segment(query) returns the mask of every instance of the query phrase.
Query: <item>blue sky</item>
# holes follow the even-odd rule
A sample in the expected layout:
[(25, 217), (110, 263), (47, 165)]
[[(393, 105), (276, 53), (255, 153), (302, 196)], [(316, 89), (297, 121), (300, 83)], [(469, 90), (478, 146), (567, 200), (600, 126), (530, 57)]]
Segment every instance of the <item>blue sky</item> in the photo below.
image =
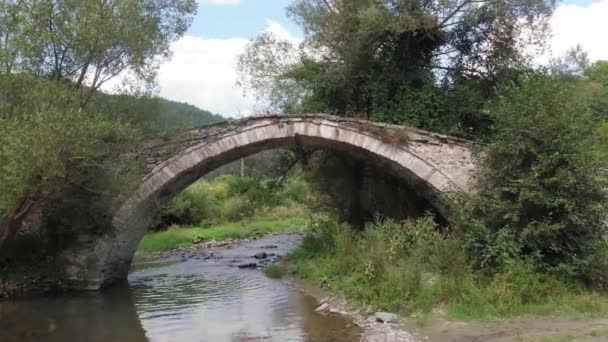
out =
[(207, 0), (199, 0), (199, 8), (198, 13), (188, 33), (192, 35), (211, 38), (252, 37), (261, 31), (266, 28), (268, 19), (278, 22), (290, 32), (299, 33), (299, 29), (286, 17), (286, 7), (294, 1), (292, 0), (242, 0), (238, 3), (234, 3), (230, 2), (225, 4), (213, 3)]
[[(272, 20), (280, 24), (286, 29), (294, 34), (301, 35), (301, 30), (286, 16), (286, 7), (291, 4), (294, 0), (214, 0), (199, 0), (199, 8), (198, 13), (188, 33), (195, 36), (211, 38), (252, 37), (264, 29), (267, 25), (267, 20)], [(570, 4), (582, 6), (587, 6), (597, 0), (568, 0), (560, 2), (560, 4)]]
[[(284, 39), (297, 43), (302, 37), (300, 29), (287, 18), (285, 8), (294, 0), (200, 0), (198, 13), (191, 27), (184, 37), (172, 45), (173, 57), (162, 65), (159, 71), (158, 80), (161, 96), (170, 99), (189, 103), (222, 115), (231, 117), (248, 115), (264, 111), (263, 100), (257, 99), (250, 94), (243, 95), (243, 89), (236, 86), (238, 76), (237, 67), (238, 56), (244, 51), (249, 39), (265, 31), (269, 31)], [(608, 0), (567, 0), (560, 3), (549, 22), (553, 35), (549, 40), (547, 53), (542, 57), (537, 59), (537, 63), (545, 63), (552, 57), (561, 55), (576, 44), (580, 44), (589, 54), (591, 60), (603, 59), (608, 60), (608, 44), (606, 38), (608, 31)]]

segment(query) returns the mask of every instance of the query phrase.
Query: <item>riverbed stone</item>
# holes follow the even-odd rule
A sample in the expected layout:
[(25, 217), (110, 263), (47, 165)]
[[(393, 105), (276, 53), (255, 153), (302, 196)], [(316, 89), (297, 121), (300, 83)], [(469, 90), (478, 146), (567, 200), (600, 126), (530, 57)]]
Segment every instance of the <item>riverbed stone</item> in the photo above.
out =
[(268, 255), (264, 252), (259, 252), (254, 255), (254, 258), (259, 259), (266, 259)]
[(378, 322), (389, 323), (395, 322), (398, 318), (399, 317), (395, 314), (386, 312), (376, 312), (374, 316), (376, 321)]
[(323, 303), (315, 309), (315, 312), (325, 312), (329, 310), (329, 304), (327, 303)]
[(257, 263), (245, 263), (237, 265), (237, 267), (242, 269), (247, 268), (256, 268), (258, 266)]

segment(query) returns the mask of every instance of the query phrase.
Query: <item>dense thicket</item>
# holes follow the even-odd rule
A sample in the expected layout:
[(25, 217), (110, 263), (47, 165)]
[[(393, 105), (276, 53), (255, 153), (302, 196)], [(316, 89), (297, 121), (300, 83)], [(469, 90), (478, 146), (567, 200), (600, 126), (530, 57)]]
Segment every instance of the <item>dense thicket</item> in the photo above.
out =
[(600, 172), (603, 162), (593, 148), (596, 139), (593, 134), (597, 124), (590, 103), (576, 94), (577, 83), (568, 83), (544, 74), (521, 77), (517, 84), (503, 88), (491, 112), (495, 119), (496, 133), (479, 158), (478, 193), (470, 198), (466, 206), (470, 211), (463, 224), (467, 247), (478, 267), (494, 271), (506, 267), (515, 260), (526, 259), (541, 271), (557, 271), (569, 276), (588, 276), (597, 265), (593, 259), (606, 250), (605, 242), (607, 202), (606, 183)]
[[(137, 147), (141, 130), (133, 121), (134, 115), (117, 116), (127, 108), (91, 106), (91, 101), (104, 84), (119, 75), (130, 75), (131, 79), (126, 91), (144, 90), (152, 84), (159, 63), (170, 54), (170, 43), (181, 36), (187, 28), (196, 9), (194, 0), (169, 1), (148, 0), (140, 1), (47, 0), (41, 1), (9, 1), (0, 3), (0, 187), (1, 191), (0, 208), (0, 244), (18, 232), (25, 220), (28, 226), (40, 226), (42, 217), (61, 223), (57, 229), (73, 226), (87, 228), (87, 224), (69, 224), (68, 219), (78, 220), (61, 196), (78, 194), (84, 203), (107, 203), (92, 221), (95, 229), (104, 222), (114, 202), (131, 189), (131, 177), (138, 173), (137, 164), (130, 153)], [(58, 221), (48, 217), (51, 212), (63, 217)], [(63, 211), (59, 212), (52, 206), (60, 206)]]

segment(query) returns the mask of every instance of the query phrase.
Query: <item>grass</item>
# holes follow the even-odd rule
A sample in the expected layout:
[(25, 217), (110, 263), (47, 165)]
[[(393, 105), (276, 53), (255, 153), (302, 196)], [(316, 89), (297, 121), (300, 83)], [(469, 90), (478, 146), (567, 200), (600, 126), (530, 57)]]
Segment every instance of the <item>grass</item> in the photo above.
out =
[(264, 271), (267, 277), (274, 279), (278, 279), (282, 278), (285, 274), (285, 266), (277, 263), (274, 263), (269, 265), (264, 268)]
[(312, 284), (344, 296), (362, 308), (393, 312), (412, 318), (421, 323), (439, 311), (449, 319), (472, 321), (492, 321), (506, 318), (559, 316), (573, 318), (608, 317), (608, 297), (597, 292), (572, 284), (565, 283), (550, 275), (537, 273), (524, 263), (516, 264), (495, 275), (483, 275), (472, 270), (459, 243), (455, 238), (444, 237), (435, 230), (431, 220), (424, 219), (400, 224), (390, 222), (376, 223), (361, 233), (354, 233), (347, 227), (334, 223), (318, 223), (313, 233), (305, 238), (302, 245), (288, 256), (289, 270), (291, 274)]
[(566, 291), (553, 297), (548, 297), (544, 298), (543, 302), (529, 303), (517, 303), (508, 307), (498, 307), (490, 303), (481, 304), (475, 303), (449, 303), (446, 307), (446, 312), (447, 318), (457, 320), (492, 321), (503, 318), (526, 317), (565, 317), (573, 319), (585, 319), (603, 317), (608, 317), (608, 298), (604, 295), (590, 291), (578, 290)]
[(140, 243), (138, 249), (138, 253), (142, 254), (170, 250), (187, 247), (193, 244), (212, 240), (219, 241), (230, 239), (241, 239), (265, 235), (272, 233), (281, 233), (298, 231), (307, 226), (307, 217), (303, 216), (281, 217), (271, 216), (255, 217), (238, 222), (226, 223), (214, 225), (210, 227), (174, 227), (165, 231), (147, 234)]

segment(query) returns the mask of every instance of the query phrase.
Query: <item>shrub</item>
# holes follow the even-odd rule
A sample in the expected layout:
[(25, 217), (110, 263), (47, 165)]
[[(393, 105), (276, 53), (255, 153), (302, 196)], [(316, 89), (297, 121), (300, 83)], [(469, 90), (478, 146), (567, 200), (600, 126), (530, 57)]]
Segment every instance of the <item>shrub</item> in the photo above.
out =
[(218, 214), (219, 218), (226, 221), (239, 221), (243, 219), (248, 218), (253, 216), (255, 212), (255, 206), (253, 202), (246, 198), (242, 197), (230, 197), (221, 203)]
[[(337, 222), (327, 217), (317, 217), (311, 233), (305, 238), (301, 247), (289, 257), (297, 262), (293, 269), (296, 275), (317, 279), (319, 285), (334, 288), (364, 305), (372, 305), (381, 309), (412, 313), (419, 311), (426, 312), (446, 298), (462, 298), (464, 294), (474, 292), (472, 276), (458, 240), (449, 238), (438, 231), (432, 219), (427, 217), (416, 220), (407, 220), (400, 223), (392, 220), (376, 221), (368, 224), (363, 232), (354, 231), (349, 226)], [(301, 264), (311, 259), (313, 267), (309, 268)]]
[(288, 180), (283, 187), (277, 187), (271, 180), (230, 175), (221, 175), (211, 180), (201, 180), (193, 184), (180, 193), (161, 209), (158, 228), (165, 228), (171, 224), (186, 225), (200, 225), (205, 226), (209, 224), (239, 221), (254, 216), (257, 210), (274, 217), (301, 216), (305, 214), (306, 210), (304, 206), (309, 195), (307, 184), (301, 180)]
[(227, 195), (231, 197), (239, 196), (244, 198), (260, 207), (278, 205), (278, 200), (275, 191), (273, 191), (272, 186), (273, 183), (269, 180), (245, 176), (243, 177), (232, 176), (226, 178), (227, 182)]
[(283, 203), (286, 201), (292, 201), (298, 203), (306, 203), (310, 191), (308, 183), (303, 180), (298, 178), (294, 178), (287, 181), (277, 195)]
[(186, 225), (200, 224), (214, 219), (217, 215), (217, 203), (213, 196), (213, 188), (207, 181), (199, 181), (190, 186), (168, 203), (161, 211), (161, 219), (160, 227), (163, 228), (173, 224)]
[(591, 112), (584, 102), (576, 97), (570, 85), (541, 74), (522, 78), (519, 83), (501, 90), (499, 99), (492, 110), (497, 133), (480, 159), (480, 176), (477, 196), (473, 197), (466, 211), (464, 227), (469, 255), (476, 261), (476, 265), (492, 272), (503, 271), (512, 259), (533, 260), (536, 270), (557, 271), (565, 275), (585, 279), (590, 271), (592, 258), (605, 234), (606, 204), (605, 182), (598, 176), (599, 164), (597, 154), (592, 153), (594, 123)]

